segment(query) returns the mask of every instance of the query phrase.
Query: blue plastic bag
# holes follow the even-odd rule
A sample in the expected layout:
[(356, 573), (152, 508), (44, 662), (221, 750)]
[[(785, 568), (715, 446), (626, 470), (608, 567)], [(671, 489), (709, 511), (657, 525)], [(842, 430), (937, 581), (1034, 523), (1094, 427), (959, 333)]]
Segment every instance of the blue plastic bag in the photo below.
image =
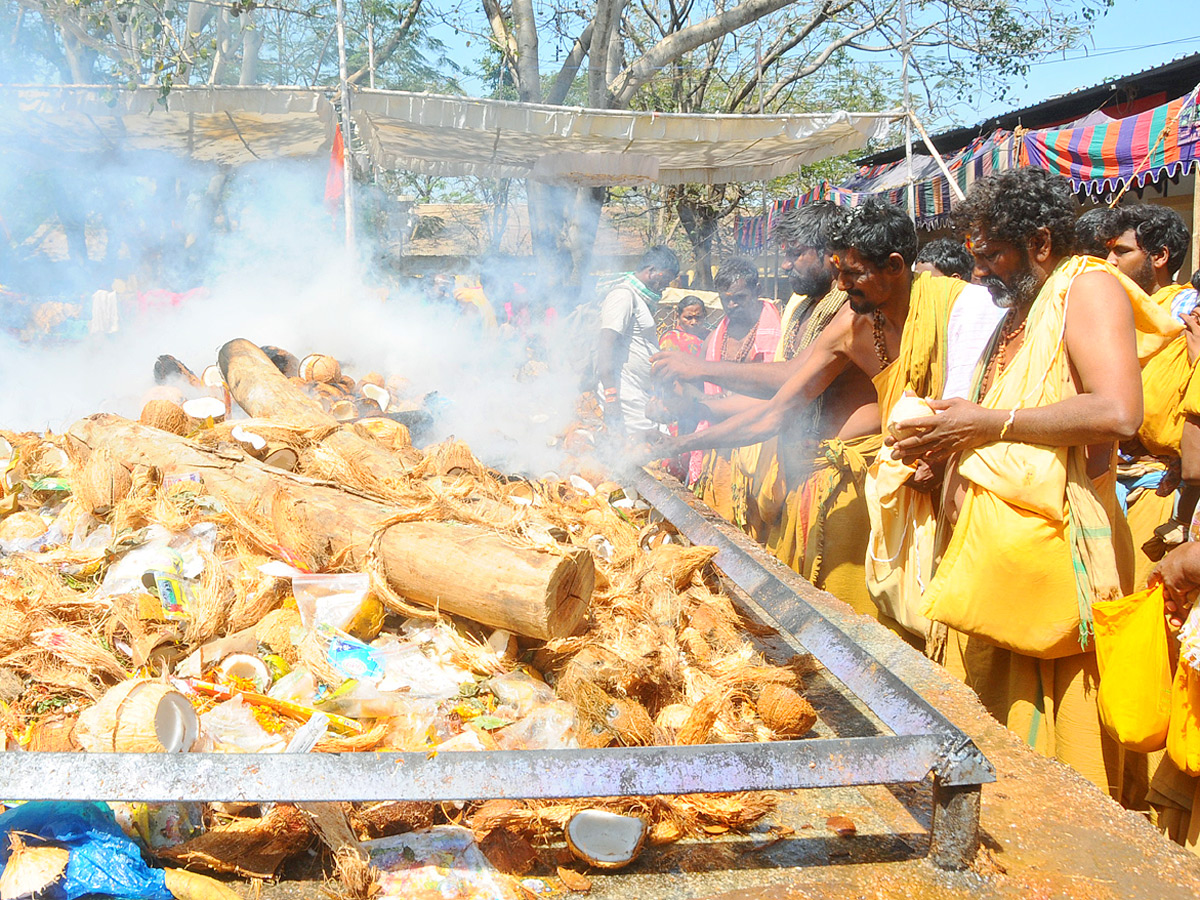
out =
[[(6, 835), (12, 830), (34, 835), (70, 849), (70, 856), (64, 877), (43, 895), (51, 900), (73, 900), (88, 894), (135, 900), (173, 900), (173, 896), (166, 887), (163, 870), (151, 868), (143, 859), (138, 845), (123, 833), (109, 808), (105, 804), (67, 801), (37, 801), (23, 804), (0, 815), (0, 834)], [(6, 863), (10, 852), (9, 840), (0, 836), (0, 864)]]

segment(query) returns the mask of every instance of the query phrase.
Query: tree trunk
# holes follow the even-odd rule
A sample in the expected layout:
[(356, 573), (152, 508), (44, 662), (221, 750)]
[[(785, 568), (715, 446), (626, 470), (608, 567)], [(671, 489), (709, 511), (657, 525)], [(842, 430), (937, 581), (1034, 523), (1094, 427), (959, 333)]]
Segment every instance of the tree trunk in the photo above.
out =
[(360, 569), (367, 565), (369, 552), (378, 537), (378, 558), (390, 588), (408, 601), (543, 641), (568, 635), (577, 628), (590, 602), (594, 573), (591, 554), (576, 548), (558, 554), (513, 545), (497, 534), (465, 524), (419, 521), (388, 524), (397, 510), (371, 499), (271, 468), (226, 447), (210, 451), (186, 439), (108, 414), (98, 414), (76, 422), (67, 433), (74, 452), (83, 459), (102, 446), (125, 468), (152, 467), (164, 475), (200, 474), (207, 491), (229, 510), (272, 531), (261, 537), (282, 546), (300, 534), (323, 556)]

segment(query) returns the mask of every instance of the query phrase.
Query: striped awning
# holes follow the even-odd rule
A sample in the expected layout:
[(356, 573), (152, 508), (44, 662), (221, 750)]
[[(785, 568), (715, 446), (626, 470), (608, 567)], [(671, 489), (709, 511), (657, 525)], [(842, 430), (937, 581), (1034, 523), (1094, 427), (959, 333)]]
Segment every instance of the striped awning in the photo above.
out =
[(1199, 86), (1188, 95), (1139, 114), (1124, 118), (1031, 132), (1021, 136), (1023, 162), (1058, 173), (1071, 179), (1076, 191), (1099, 195), (1133, 184), (1141, 187), (1164, 176), (1171, 177), (1194, 170), (1200, 130), (1197, 113)]
[[(1200, 170), (1200, 84), (1186, 96), (1130, 117), (1112, 119), (1099, 110), (1065, 127), (1016, 133), (1002, 130), (980, 137), (944, 162), (964, 194), (973, 182), (994, 172), (1028, 164), (1069, 177), (1076, 192), (1100, 197), (1131, 185), (1141, 188), (1164, 177), (1172, 178)], [(765, 244), (773, 218), (789, 205), (827, 199), (843, 206), (856, 206), (873, 196), (907, 209), (908, 162), (902, 159), (882, 166), (864, 167), (838, 185), (824, 181), (800, 197), (778, 202), (766, 216), (739, 217), (736, 225), (739, 252), (757, 253)], [(929, 155), (913, 155), (913, 175), (917, 225), (930, 231), (947, 223), (953, 200), (952, 187)]]

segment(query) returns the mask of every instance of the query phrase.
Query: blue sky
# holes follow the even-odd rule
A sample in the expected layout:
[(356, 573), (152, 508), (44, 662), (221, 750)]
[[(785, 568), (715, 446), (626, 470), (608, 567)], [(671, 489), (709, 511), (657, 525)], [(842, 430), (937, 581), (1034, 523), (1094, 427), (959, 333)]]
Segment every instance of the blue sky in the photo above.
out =
[[(1109, 79), (1155, 67), (1200, 50), (1200, 20), (1194, 0), (1117, 0), (1115, 6), (1095, 26), (1092, 33), (1092, 49), (1072, 51), (1063, 59), (1046, 60), (1033, 66), (1026, 85), (1016, 84), (1011, 97), (1003, 102), (978, 105), (972, 110), (978, 121), (1011, 109), (1022, 108), (1080, 88), (1094, 85)], [(963, 121), (962, 125), (975, 123)]]
[[(1020, 108), (1119, 76), (1151, 68), (1200, 50), (1200, 15), (1195, 14), (1196, 0), (1116, 0), (1115, 6), (1094, 27), (1089, 47), (1034, 65), (1026, 82), (1015, 83), (1009, 97), (1003, 101), (965, 99), (953, 118), (929, 123), (935, 130), (970, 125), (1008, 110)], [(452, 47), (461, 48), (461, 58), (474, 57), (474, 48), (463, 48), (464, 38), (443, 25), (434, 32)], [(469, 77), (464, 80), (464, 88), (473, 93), (484, 89), (475, 79)], [(880, 57), (872, 57), (873, 62), (881, 62)], [(898, 57), (894, 64), (898, 72)]]

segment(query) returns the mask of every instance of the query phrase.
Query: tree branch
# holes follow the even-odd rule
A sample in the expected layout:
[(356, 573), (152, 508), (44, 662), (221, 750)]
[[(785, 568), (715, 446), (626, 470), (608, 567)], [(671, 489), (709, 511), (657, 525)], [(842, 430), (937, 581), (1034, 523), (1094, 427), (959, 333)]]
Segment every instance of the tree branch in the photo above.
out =
[[(380, 45), (375, 48), (375, 64), (377, 68), (388, 60), (400, 46), (404, 39), (411, 30), (422, 5), (423, 0), (412, 0), (402, 20), (395, 31)], [(348, 76), (348, 83), (355, 84), (370, 73), (370, 67), (369, 63)]]
[(744, 0), (735, 7), (712, 16), (698, 23), (688, 26), (665, 38), (622, 71), (608, 86), (613, 108), (622, 108), (627, 105), (636, 91), (653, 77), (665, 64), (719, 37), (787, 6), (795, 0)]
[(589, 24), (575, 41), (560, 70), (556, 76), (546, 102), (555, 105), (563, 103), (577, 75), (590, 46), (593, 29), (593, 25)]

